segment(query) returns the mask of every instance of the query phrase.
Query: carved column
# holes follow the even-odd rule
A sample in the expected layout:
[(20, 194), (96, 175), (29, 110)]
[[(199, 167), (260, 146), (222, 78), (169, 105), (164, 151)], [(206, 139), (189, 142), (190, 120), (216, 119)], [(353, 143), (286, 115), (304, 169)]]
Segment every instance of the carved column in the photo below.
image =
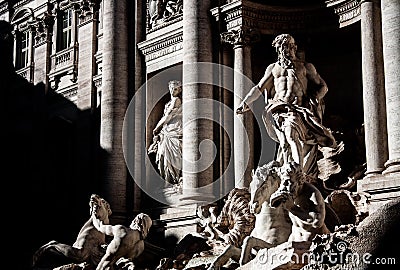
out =
[(388, 136), (389, 158), (385, 165), (387, 168), (384, 173), (396, 172), (400, 172), (400, 88), (400, 15), (400, 2), (391, 0), (381, 0), (382, 18), (383, 51), (384, 60), (385, 80), (386, 98), (387, 118)]
[(387, 160), (388, 156), (387, 139), (387, 126), (385, 121), (386, 117), (383, 62), (383, 56), (381, 44), (382, 38), (380, 7), (378, 1), (372, 0), (366, 0), (361, 2), (361, 17), (362, 59), (363, 89), (364, 114), (365, 136), (367, 171), (367, 176), (375, 175), (381, 173), (384, 169), (384, 164)]
[(234, 187), (234, 168), (233, 145), (234, 123), (233, 125), (234, 117), (233, 112), (227, 108), (233, 108), (233, 98), (234, 96), (232, 92), (233, 86), (233, 71), (231, 68), (233, 65), (233, 56), (231, 50), (228, 46), (222, 46), (222, 65), (230, 68), (223, 69), (223, 73), (220, 75), (222, 78), (222, 85), (225, 87), (221, 89), (222, 93), (222, 101), (225, 106), (222, 110), (222, 121), (221, 119), (222, 126), (225, 130), (222, 137), (222, 142), (220, 146), (220, 152), (222, 153), (221, 166), (221, 173), (224, 177), (222, 178), (223, 188), (222, 192), (227, 193), (231, 191)]
[(104, 153), (103, 191), (112, 208), (113, 212), (114, 221), (123, 221), (126, 214), (126, 193), (127, 171), (123, 155), (122, 140), (122, 127), (128, 100), (128, 68), (127, 57), (128, 53), (126, 1), (116, 0), (104, 0), (104, 7), (103, 68), (101, 107), (100, 145)]
[(212, 189), (199, 195), (198, 188), (212, 183), (213, 179), (213, 166), (204, 169), (203, 166), (210, 161), (210, 157), (213, 152), (213, 123), (208, 120), (200, 119), (206, 114), (212, 116), (213, 110), (209, 105), (196, 99), (202, 99), (213, 100), (213, 86), (208, 84), (199, 83), (199, 77), (212, 78), (213, 74), (211, 68), (203, 68), (199, 69), (196, 63), (201, 62), (212, 62), (211, 33), (208, 10), (209, 12), (210, 0), (201, 1), (189, 0), (183, 0), (183, 91), (182, 95), (183, 103), (183, 162), (182, 166), (183, 186), (183, 191), (184, 199), (198, 201), (208, 200), (212, 195)]
[[(233, 44), (234, 54), (234, 111), (237, 108), (247, 93), (252, 87), (250, 84), (252, 75), (251, 64), (251, 43), (257, 40), (259, 36), (255, 30), (245, 28), (241, 28), (237, 30), (232, 30), (221, 34), (222, 41)], [(234, 116), (234, 140), (233, 144), (234, 148), (234, 171), (235, 187), (248, 187), (251, 180), (251, 171), (254, 166), (254, 123), (253, 116), (250, 112), (243, 114)]]

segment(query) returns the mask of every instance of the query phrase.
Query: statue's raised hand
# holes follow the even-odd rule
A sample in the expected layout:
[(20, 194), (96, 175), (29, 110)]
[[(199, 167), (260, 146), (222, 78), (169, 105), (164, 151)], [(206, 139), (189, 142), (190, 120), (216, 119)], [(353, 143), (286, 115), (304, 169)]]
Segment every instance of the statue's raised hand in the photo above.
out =
[(246, 103), (242, 102), (236, 110), (236, 114), (242, 114), (251, 109), (249, 107)]

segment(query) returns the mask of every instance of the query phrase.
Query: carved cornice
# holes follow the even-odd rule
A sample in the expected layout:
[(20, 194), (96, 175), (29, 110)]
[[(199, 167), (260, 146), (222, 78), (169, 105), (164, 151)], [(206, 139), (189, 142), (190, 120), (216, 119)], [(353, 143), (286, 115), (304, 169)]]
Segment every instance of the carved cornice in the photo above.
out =
[(3, 13), (4, 13), (8, 10), (9, 4), (8, 6), (8, 2), (3, 2), (5, 3), (1, 3), (0, 6), (0, 14)]
[(171, 54), (183, 49), (183, 41), (182, 28), (175, 31), (164, 36), (159, 36), (158, 38), (146, 41), (138, 44), (138, 48), (141, 50), (145, 57), (145, 61), (148, 62), (157, 59), (166, 55)]
[(88, 16), (92, 17), (95, 12), (99, 2), (98, 0), (64, 0), (59, 3), (58, 8), (60, 10), (64, 10), (69, 8), (73, 8), (77, 13), (80, 18), (84, 18)]
[(223, 42), (231, 44), (235, 46), (248, 45), (250, 45), (255, 42), (259, 41), (260, 37), (260, 34), (258, 30), (249, 28), (241, 27), (238, 29), (233, 29), (223, 33), (221, 33), (221, 42)]
[(19, 1), (13, 5), (13, 8), (16, 9), (25, 5), (35, 0), (22, 0), (20, 1)]
[(183, 20), (183, 16), (178, 16), (180, 17), (175, 18), (172, 20), (167, 21), (162, 24), (155, 26), (154, 27), (150, 29), (150, 28), (147, 29), (147, 33), (151, 33), (158, 30), (173, 24), (179, 21), (182, 21)]
[(98, 6), (98, 4), (96, 0), (69, 0), (71, 1), (75, 1), (76, 3), (74, 7), (80, 19), (80, 23), (82, 24), (92, 19), (93, 19), (95, 13), (96, 13)]
[[(312, 5), (305, 7), (290, 7), (270, 6), (267, 4), (262, 4), (244, 0), (232, 1), (222, 6), (211, 9), (211, 14), (215, 17), (217, 21), (222, 20), (225, 27), (228, 31), (242, 27), (245, 27), (259, 30), (261, 34), (277, 34), (278, 32), (287, 31), (293, 32), (306, 31), (310, 29), (317, 30), (328, 25), (334, 21), (332, 16), (327, 16), (329, 10), (318, 5)], [(327, 23), (320, 23), (324, 21)]]
[[(361, 2), (363, 2), (363, 0), (329, 0), (325, 2), (328, 7), (333, 7), (334, 9), (335, 15), (336, 13), (339, 17), (339, 21), (340, 27), (343, 27), (351, 24), (359, 20), (360, 20), (361, 10)], [(376, 1), (374, 0), (368, 0), (371, 1)]]
[(78, 90), (78, 86), (75, 84), (72, 85), (63, 89), (59, 89), (56, 91), (66, 98), (70, 100), (74, 100), (74, 99), (77, 95)]

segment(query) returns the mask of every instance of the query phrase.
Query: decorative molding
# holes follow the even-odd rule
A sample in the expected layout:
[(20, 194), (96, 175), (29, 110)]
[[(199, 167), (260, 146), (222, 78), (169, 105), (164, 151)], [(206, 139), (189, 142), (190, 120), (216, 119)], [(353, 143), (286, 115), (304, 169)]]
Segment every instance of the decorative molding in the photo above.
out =
[(102, 51), (97, 51), (94, 56), (96, 65), (97, 67), (97, 71), (98, 69), (97, 75), (95, 75), (95, 76), (103, 74), (102, 73), (102, 67), (103, 59), (103, 55)]
[(97, 88), (101, 88), (102, 84), (102, 74), (96, 74), (98, 75), (94, 75), (93, 78), (94, 86)]
[(57, 92), (66, 98), (72, 101), (76, 100), (78, 91), (78, 87), (77, 84), (74, 84), (72, 85), (62, 89), (59, 89)]
[(13, 5), (13, 8), (16, 9), (25, 5), (29, 3), (35, 1), (33, 0), (22, 0), (20, 1), (19, 1)]
[(138, 44), (138, 48), (141, 50), (145, 57), (145, 61), (148, 62), (152, 61), (167, 55), (172, 54), (178, 51), (183, 49), (183, 36), (182, 27), (174, 31), (150, 40), (147, 40)]
[(23, 77), (28, 81), (32, 83), (33, 83), (34, 65), (33, 61), (30, 65), (27, 66), (16, 71), (17, 74)]
[[(361, 18), (361, 2), (364, 2), (365, 0), (326, 0), (325, 3), (327, 7), (331, 7), (334, 9), (334, 13), (338, 15), (339, 26), (342, 27), (349, 25), (360, 20)], [(374, 2), (378, 0), (376, 0), (368, 0), (366, 1)]]
[(35, 38), (35, 47), (39, 46), (47, 42), (51, 42), (51, 36), (53, 31), (53, 27), (55, 20), (55, 16), (53, 11), (52, 13), (51, 9), (47, 11), (40, 16), (42, 17), (38, 17), (34, 20), (36, 21), (31, 22), (31, 27), (34, 28), (34, 32), (36, 33)]
[(51, 55), (51, 70), (49, 74), (49, 80), (53, 89), (57, 89), (60, 78), (66, 75), (70, 75), (70, 79), (74, 84), (77, 80), (78, 74), (78, 45), (76, 44), (71, 47), (56, 53), (56, 54)]
[(260, 40), (260, 34), (258, 30), (244, 27), (240, 27), (239, 29), (233, 29), (223, 33), (221, 33), (221, 42), (223, 42), (231, 44), (235, 46), (239, 46), (243, 45), (246, 46), (256, 42)]
[(160, 25), (158, 25), (152, 28), (151, 29), (147, 28), (147, 34), (151, 33), (158, 30), (173, 24), (179, 21), (182, 21), (183, 20), (183, 16), (180, 16), (172, 20), (167, 21)]
[[(276, 34), (283, 31), (297, 32), (306, 31), (310, 29), (318, 30), (328, 24), (328, 25), (335, 20), (327, 8), (322, 8), (317, 5), (312, 5), (305, 7), (294, 7), (272, 6), (265, 4), (256, 3), (249, 1), (243, 0), (241, 1), (229, 1), (227, 4), (211, 9), (211, 13), (217, 21), (222, 20), (227, 31), (244, 27), (252, 29), (258, 29), (261, 34)], [(323, 21), (329, 22), (326, 24), (322, 24)]]
[(341, 27), (348, 25), (359, 20), (360, 19), (361, 11), (360, 0), (350, 0), (334, 8), (335, 13), (339, 15), (339, 22)]
[(5, 13), (8, 9), (9, 7), (8, 2), (4, 2), (0, 4), (0, 14)]

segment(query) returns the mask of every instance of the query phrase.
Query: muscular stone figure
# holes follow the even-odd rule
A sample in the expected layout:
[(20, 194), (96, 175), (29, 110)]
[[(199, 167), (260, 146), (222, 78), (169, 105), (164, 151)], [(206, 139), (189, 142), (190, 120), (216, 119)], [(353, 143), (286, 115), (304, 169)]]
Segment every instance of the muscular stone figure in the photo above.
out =
[(109, 217), (112, 213), (109, 203), (101, 197), (93, 193), (90, 198), (89, 204), (90, 208), (90, 217), (80, 230), (75, 242), (72, 246), (67, 244), (60, 243), (56, 241), (51, 241), (40, 248), (36, 251), (33, 257), (33, 266), (36, 267), (37, 262), (50, 253), (60, 255), (76, 263), (86, 262), (93, 266), (97, 265), (104, 253), (102, 246), (106, 244), (104, 233), (98, 231), (95, 227), (94, 223), (102, 221), (102, 224), (109, 224)]
[(311, 241), (316, 234), (325, 234), (329, 233), (329, 229), (325, 226), (325, 216), (326, 212), (325, 207), (325, 202), (323, 197), (319, 190), (312, 184), (307, 182), (306, 177), (301, 170), (300, 165), (292, 161), (291, 163), (285, 164), (279, 169), (279, 173), (281, 181), (280, 186), (277, 191), (271, 195), (270, 204), (275, 207), (279, 207), (281, 203), (283, 207), (289, 212), (289, 216), (292, 223), (292, 231), (288, 241), (301, 242)]
[(263, 114), (263, 120), (269, 135), (280, 144), (276, 159), (282, 164), (294, 161), (300, 165), (304, 173), (310, 176), (317, 177), (318, 173), (317, 164), (317, 146), (336, 147), (336, 142), (329, 129), (322, 125), (323, 99), (328, 90), (326, 83), (317, 72), (313, 64), (301, 60), (296, 57), (297, 46), (293, 37), (288, 34), (281, 34), (275, 38), (272, 44), (278, 53), (278, 60), (267, 67), (264, 75), (257, 85), (251, 89), (235, 112), (239, 114), (249, 110), (249, 105), (265, 92), (266, 108)]
[(152, 224), (151, 218), (147, 214), (140, 213), (134, 219), (129, 227), (122, 225), (109, 225), (105, 224), (99, 219), (94, 219), (93, 224), (100, 232), (113, 237), (112, 241), (108, 245), (105, 253), (97, 267), (96, 270), (113, 270), (116, 264), (121, 262), (125, 265), (132, 265), (129, 269), (133, 269), (132, 260), (138, 257), (144, 251), (144, 240), (146, 237)]

